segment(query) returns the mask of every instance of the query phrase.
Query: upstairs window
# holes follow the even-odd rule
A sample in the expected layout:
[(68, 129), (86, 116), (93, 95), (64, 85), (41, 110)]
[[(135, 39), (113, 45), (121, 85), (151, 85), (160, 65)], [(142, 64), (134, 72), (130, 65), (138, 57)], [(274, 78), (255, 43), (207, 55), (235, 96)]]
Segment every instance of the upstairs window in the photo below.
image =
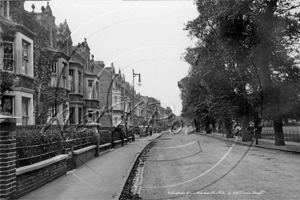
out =
[(51, 106), (50, 106), (48, 110), (49, 113), (48, 114), (50, 118), (53, 118), (57, 116), (58, 108), (59, 107)]
[(117, 105), (118, 101), (118, 96), (114, 96), (114, 104)]
[(3, 45), (3, 49), (4, 53), (3, 51), (4, 56), (3, 65), (3, 70), (8, 71), (9, 71), (13, 72), (14, 70), (14, 46), (12, 42), (4, 42)]
[(0, 3), (0, 15), (2, 15), (4, 17), (9, 19), (9, 1), (5, 0), (7, 1), (1, 0)]
[(90, 80), (88, 82), (88, 99), (92, 99), (93, 95), (93, 82), (94, 81)]
[(68, 110), (68, 105), (67, 104), (63, 104), (63, 120), (65, 124), (66, 122), (66, 118)]
[(49, 85), (55, 87), (57, 82), (57, 77), (52, 75), (51, 78), (51, 85)]
[(71, 92), (75, 92), (74, 87), (74, 70), (69, 70), (69, 89)]
[(22, 73), (24, 74), (28, 74), (28, 71), (29, 57), (28, 53), (29, 49), (28, 51), (29, 47), (29, 43), (28, 43), (23, 40), (22, 43)]
[(81, 90), (82, 86), (82, 72), (79, 71), (78, 74), (78, 93), (82, 93), (82, 88)]
[(51, 86), (55, 86), (54, 87), (57, 85), (57, 79), (56, 75), (57, 67), (57, 62), (53, 62), (51, 66), (51, 74), (52, 72), (51, 79)]
[(57, 62), (53, 62), (51, 68), (51, 72), (56, 73), (57, 69)]
[(95, 95), (96, 100), (99, 100), (99, 82), (96, 82), (96, 86)]
[(64, 63), (63, 61), (62, 75), (62, 79), (63, 83), (62, 87), (65, 88), (67, 88), (67, 82), (66, 73), (67, 67), (67, 63)]
[(50, 47), (53, 47), (53, 33), (51, 29), (49, 29), (49, 35)]

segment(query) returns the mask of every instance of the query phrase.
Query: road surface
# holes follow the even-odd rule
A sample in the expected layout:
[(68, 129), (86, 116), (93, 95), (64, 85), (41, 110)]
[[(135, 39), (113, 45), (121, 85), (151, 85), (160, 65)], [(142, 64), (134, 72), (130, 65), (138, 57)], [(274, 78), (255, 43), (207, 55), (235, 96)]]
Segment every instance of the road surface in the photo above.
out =
[(185, 135), (186, 128), (177, 134), (167, 133), (155, 141), (153, 146), (146, 157), (144, 165), (140, 163), (136, 179), (136, 183), (133, 189), (135, 193), (143, 199), (196, 199), (262, 199), (300, 199), (300, 192), (299, 188), (300, 176), (300, 155), (278, 151), (240, 145), (199, 134), (195, 134)]

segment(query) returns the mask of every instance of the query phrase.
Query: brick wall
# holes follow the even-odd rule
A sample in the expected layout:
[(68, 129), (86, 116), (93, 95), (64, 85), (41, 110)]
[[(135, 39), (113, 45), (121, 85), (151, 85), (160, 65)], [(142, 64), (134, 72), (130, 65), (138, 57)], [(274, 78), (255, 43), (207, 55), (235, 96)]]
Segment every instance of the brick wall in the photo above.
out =
[(90, 160), (93, 160), (91, 159), (95, 158), (95, 149), (91, 149), (87, 151), (80, 154), (73, 154), (73, 157), (74, 167), (77, 168)]
[(15, 195), (16, 189), (16, 149), (15, 151), (16, 145), (16, 141), (13, 135), (10, 131), (10, 127), (11, 128), (9, 124), (0, 124), (0, 199), (13, 199)]
[(104, 115), (100, 120), (100, 124), (103, 126), (107, 127), (111, 127), (112, 125), (111, 120), (109, 115)]
[(101, 131), (100, 138), (100, 145), (108, 143), (111, 143), (112, 141), (112, 139), (111, 132), (107, 130), (108, 131), (103, 131), (105, 130)]
[(17, 175), (16, 198), (23, 196), (49, 182), (65, 174), (66, 174), (66, 159), (64, 159), (40, 169), (34, 170), (23, 174)]

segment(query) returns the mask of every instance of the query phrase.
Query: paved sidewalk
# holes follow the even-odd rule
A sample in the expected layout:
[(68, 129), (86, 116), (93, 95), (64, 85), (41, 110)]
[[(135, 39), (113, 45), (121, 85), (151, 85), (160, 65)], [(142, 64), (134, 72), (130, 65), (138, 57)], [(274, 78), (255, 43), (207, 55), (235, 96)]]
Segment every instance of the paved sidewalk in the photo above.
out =
[[(286, 146), (275, 146), (275, 142), (274, 140), (266, 139), (259, 139), (258, 141), (258, 145), (256, 145), (255, 140), (252, 144), (252, 146), (257, 147), (269, 149), (279, 150), (284, 151), (296, 153), (300, 153), (300, 143), (298, 142), (285, 141)], [(213, 137), (225, 140), (233, 141), (236, 139), (234, 138), (226, 138), (226, 136), (225, 134), (215, 133), (209, 134), (203, 133), (193, 132), (193, 134), (199, 134), (211, 137)], [(242, 138), (240, 136), (237, 141), (238, 144), (240, 144), (249, 146), (251, 143), (251, 141), (247, 142), (242, 142)]]
[(75, 199), (79, 200), (98, 199), (104, 200), (109, 199), (118, 199), (137, 156), (150, 142), (163, 134), (164, 132), (160, 133), (155, 133), (151, 136), (135, 139), (137, 141), (131, 142), (124, 146), (119, 148), (113, 149), (107, 153), (84, 164), (77, 169), (70, 171), (65, 175), (24, 196), (19, 199), (26, 200), (47, 200), (66, 200)]

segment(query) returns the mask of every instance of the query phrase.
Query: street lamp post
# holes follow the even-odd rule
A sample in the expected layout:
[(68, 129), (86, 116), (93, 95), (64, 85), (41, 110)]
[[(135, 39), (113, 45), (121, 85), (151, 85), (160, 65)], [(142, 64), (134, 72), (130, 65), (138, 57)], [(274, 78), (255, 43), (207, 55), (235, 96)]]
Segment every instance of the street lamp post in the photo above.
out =
[(134, 98), (135, 98), (134, 93), (135, 89), (134, 91), (134, 78), (137, 76), (139, 76), (139, 80), (138, 85), (141, 86), (141, 74), (139, 73), (134, 73), (134, 68), (133, 70), (133, 99), (132, 103), (133, 101), (132, 110), (132, 125), (134, 125)]

